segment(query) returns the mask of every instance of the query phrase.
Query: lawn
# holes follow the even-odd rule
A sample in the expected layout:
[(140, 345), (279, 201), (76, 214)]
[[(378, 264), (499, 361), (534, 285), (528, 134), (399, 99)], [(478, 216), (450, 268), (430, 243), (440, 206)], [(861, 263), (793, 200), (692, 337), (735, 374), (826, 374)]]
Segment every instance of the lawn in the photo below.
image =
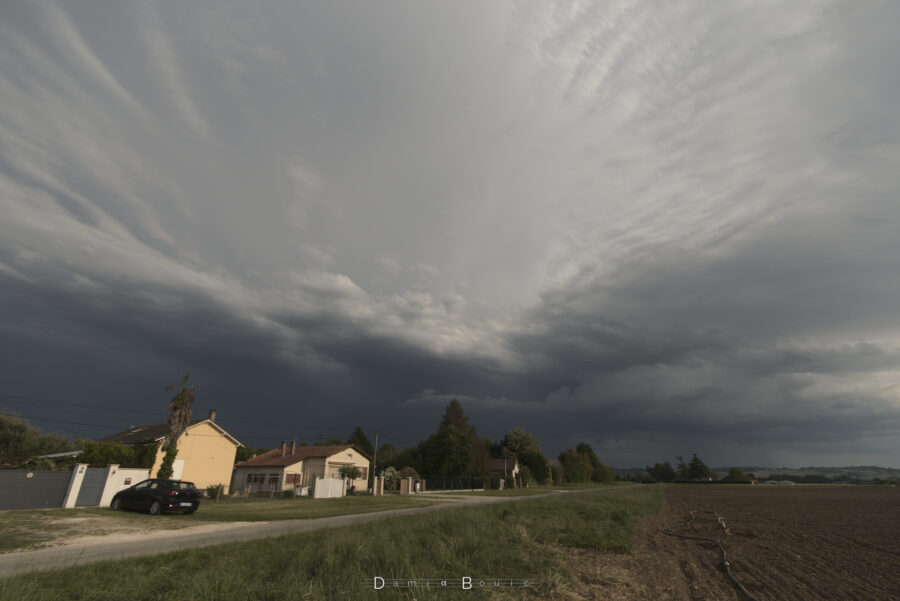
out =
[(128, 511), (116, 512), (103, 508), (61, 509), (10, 511), (0, 512), (0, 553), (29, 548), (37, 548), (86, 534), (102, 535), (114, 532), (134, 532), (163, 529), (178, 529), (212, 522), (235, 521), (263, 521), (317, 518), (431, 505), (442, 501), (432, 498), (428, 499), (395, 495), (379, 497), (364, 496), (329, 499), (294, 498), (286, 499), (253, 499), (246, 501), (230, 498), (218, 502), (203, 500), (197, 513), (190, 515), (171, 514), (156, 516)]
[(467, 491), (441, 492), (440, 495), (459, 496), (499, 496), (503, 497), (522, 496), (527, 496), (545, 494), (549, 494), (572, 489), (563, 489), (556, 487), (548, 487), (536, 488), (513, 488), (501, 490), (494, 489)]
[(168, 516), (198, 522), (223, 521), (264, 521), (294, 519), (311, 519), (334, 516), (431, 505), (442, 502), (438, 499), (409, 496), (387, 495), (383, 496), (359, 496), (330, 499), (313, 499), (305, 497), (287, 499), (251, 500), (244, 502), (239, 499), (224, 499), (218, 503), (211, 501), (204, 502), (197, 513), (189, 516)]
[[(135, 559), (103, 562), (49, 572), (0, 579), (0, 598), (27, 601), (55, 600), (186, 599), (213, 601), (265, 601), (311, 599), (371, 600), (375, 598), (444, 600), (485, 598), (484, 594), (468, 591), (422, 588), (391, 591), (392, 580), (459, 579), (468, 575), (476, 583), (481, 579), (530, 579), (533, 588), (492, 592), (492, 598), (549, 598), (563, 596), (570, 573), (562, 550), (569, 548), (590, 548), (615, 553), (630, 553), (635, 523), (660, 509), (662, 487), (643, 486), (563, 495), (386, 519), (371, 523), (243, 543), (237, 543)], [(374, 577), (384, 577), (387, 590), (373, 591)]]
[(524, 496), (546, 494), (558, 492), (581, 490), (590, 490), (607, 488), (611, 486), (628, 486), (635, 483), (618, 481), (613, 483), (600, 483), (590, 482), (574, 484), (566, 484), (550, 486), (534, 486), (526, 488), (507, 488), (503, 490), (492, 489), (468, 491), (451, 491), (453, 492), (434, 491), (437, 493), (450, 495), (477, 496), (481, 495), (492, 496)]

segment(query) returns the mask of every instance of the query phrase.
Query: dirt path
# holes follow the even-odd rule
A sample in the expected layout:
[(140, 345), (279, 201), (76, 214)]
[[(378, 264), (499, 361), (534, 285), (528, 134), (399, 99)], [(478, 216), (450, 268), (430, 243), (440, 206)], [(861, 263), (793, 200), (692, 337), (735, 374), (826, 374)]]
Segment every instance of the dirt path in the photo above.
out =
[(368, 522), (387, 518), (491, 503), (524, 501), (553, 495), (600, 491), (614, 489), (598, 489), (590, 491), (566, 491), (537, 495), (514, 497), (480, 496), (457, 496), (450, 502), (437, 505), (305, 520), (286, 520), (266, 522), (231, 522), (199, 525), (178, 530), (163, 530), (146, 533), (133, 533), (83, 537), (69, 541), (58, 547), (0, 554), (0, 577), (32, 571), (65, 568), (97, 561), (149, 555), (232, 542), (252, 540)]

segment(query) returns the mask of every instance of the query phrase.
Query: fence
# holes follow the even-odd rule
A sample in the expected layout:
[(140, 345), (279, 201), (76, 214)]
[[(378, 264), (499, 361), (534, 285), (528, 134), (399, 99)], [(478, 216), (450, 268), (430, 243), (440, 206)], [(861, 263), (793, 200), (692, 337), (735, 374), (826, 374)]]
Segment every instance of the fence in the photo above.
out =
[(34, 509), (64, 507), (108, 506), (115, 493), (135, 483), (148, 478), (150, 470), (142, 469), (120, 468), (117, 464), (101, 468), (90, 468), (85, 464), (76, 464), (72, 470), (40, 471), (36, 470), (0, 470), (0, 510), (15, 509)]
[(0, 470), (0, 510), (19, 509), (37, 509), (55, 507), (61, 507), (66, 496), (72, 475), (70, 471), (16, 470)]

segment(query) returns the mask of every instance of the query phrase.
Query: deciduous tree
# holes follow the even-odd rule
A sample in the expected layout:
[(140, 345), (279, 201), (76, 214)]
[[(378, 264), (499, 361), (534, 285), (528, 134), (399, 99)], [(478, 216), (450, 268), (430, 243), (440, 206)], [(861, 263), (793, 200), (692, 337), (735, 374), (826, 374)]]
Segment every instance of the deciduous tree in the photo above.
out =
[(526, 450), (521, 452), (517, 455), (519, 461), (522, 466), (527, 466), (531, 472), (534, 481), (541, 483), (547, 483), (550, 479), (550, 472), (548, 466), (548, 461), (546, 457), (539, 452), (530, 451)]
[(584, 454), (578, 452), (574, 449), (568, 449), (561, 453), (558, 459), (562, 467), (563, 477), (566, 482), (575, 483), (586, 482), (590, 480), (593, 473), (593, 467), (588, 457)]
[(731, 467), (726, 478), (727, 481), (732, 482), (748, 482), (752, 479), (738, 467)]
[(423, 443), (423, 454), (425, 462), (426, 473), (433, 475), (456, 476), (470, 475), (473, 467), (473, 450), (471, 437), (460, 431), (454, 425), (446, 425)]
[(388, 467), (383, 470), (381, 474), (384, 481), (384, 488), (387, 490), (397, 490), (400, 476), (397, 470), (393, 467)]
[(615, 476), (611, 469), (601, 462), (589, 444), (585, 443), (579, 443), (575, 448), (576, 451), (588, 458), (592, 467), (592, 471), (591, 480), (598, 482), (602, 482), (606, 483), (615, 481)]
[(675, 480), (677, 476), (677, 474), (675, 470), (669, 462), (660, 463), (656, 462), (653, 467), (647, 466), (646, 470), (649, 476), (654, 480), (661, 482), (671, 482)]
[(540, 454), (541, 450), (540, 444), (533, 434), (526, 432), (522, 427), (516, 427), (506, 433), (501, 443), (501, 448), (508, 454), (518, 456), (523, 453), (527, 452)]
[(29, 424), (25, 419), (7, 411), (0, 411), (0, 464), (17, 466), (34, 456), (68, 451), (77, 449), (77, 445), (60, 434), (44, 434), (40, 429)]

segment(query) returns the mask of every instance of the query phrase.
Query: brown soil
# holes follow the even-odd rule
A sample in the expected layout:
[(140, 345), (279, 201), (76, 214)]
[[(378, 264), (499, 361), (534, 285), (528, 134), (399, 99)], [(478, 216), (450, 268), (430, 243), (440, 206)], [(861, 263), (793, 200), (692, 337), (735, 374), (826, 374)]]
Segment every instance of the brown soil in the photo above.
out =
[[(645, 521), (639, 529), (637, 551), (634, 556), (619, 556), (591, 551), (568, 551), (576, 579), (565, 593), (568, 598), (625, 601), (644, 599), (680, 601), (693, 600), (741, 601), (751, 599), (736, 588), (724, 571), (720, 549), (714, 543), (670, 537), (661, 531), (665, 528), (675, 533), (713, 538), (725, 547), (733, 574), (758, 601), (791, 600), (805, 601), (858, 600), (900, 601), (900, 489), (868, 487), (794, 487), (685, 485), (666, 488), (662, 513)], [(723, 516), (727, 531), (723, 530), (716, 516)], [(689, 523), (691, 511), (695, 512), (694, 522)]]

